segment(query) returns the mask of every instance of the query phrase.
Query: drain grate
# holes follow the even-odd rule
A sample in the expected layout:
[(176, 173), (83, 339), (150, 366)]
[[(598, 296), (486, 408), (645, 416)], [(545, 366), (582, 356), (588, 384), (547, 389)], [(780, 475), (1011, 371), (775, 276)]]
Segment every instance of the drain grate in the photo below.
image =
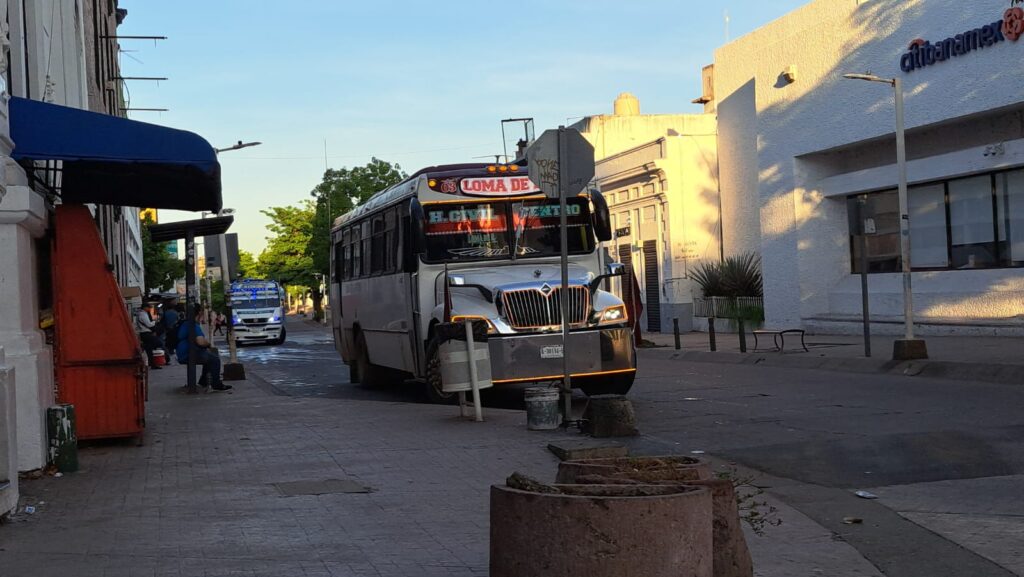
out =
[(277, 483), (273, 483), (283, 496), (317, 495), (334, 494), (362, 494), (374, 492), (372, 488), (350, 479), (327, 479), (325, 480), (309, 480)]

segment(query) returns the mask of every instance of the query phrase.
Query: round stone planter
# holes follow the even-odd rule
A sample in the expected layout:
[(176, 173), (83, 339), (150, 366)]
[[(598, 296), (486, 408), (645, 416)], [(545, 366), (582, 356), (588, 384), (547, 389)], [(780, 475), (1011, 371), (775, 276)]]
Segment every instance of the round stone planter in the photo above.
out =
[(703, 459), (687, 456), (657, 456), (653, 457), (628, 457), (566, 461), (560, 462), (556, 482), (562, 484), (578, 483), (581, 477), (592, 476), (615, 478), (620, 477), (642, 482), (678, 481), (708, 479), (712, 477), (709, 464)]
[(701, 487), (630, 485), (557, 485), (558, 493), (537, 493), (496, 485), (491, 488), (490, 511), (490, 577), (713, 577), (711, 492)]
[(622, 483), (628, 486), (648, 486), (634, 483), (649, 483), (670, 485), (677, 484), (684, 486), (706, 488), (712, 494), (713, 571), (713, 577), (753, 577), (752, 561), (739, 518), (735, 488), (730, 479), (703, 479), (699, 480), (679, 479), (665, 479), (654, 481), (647, 479), (630, 479), (629, 472), (619, 471), (613, 475), (606, 477), (583, 475), (579, 481), (606, 484)]

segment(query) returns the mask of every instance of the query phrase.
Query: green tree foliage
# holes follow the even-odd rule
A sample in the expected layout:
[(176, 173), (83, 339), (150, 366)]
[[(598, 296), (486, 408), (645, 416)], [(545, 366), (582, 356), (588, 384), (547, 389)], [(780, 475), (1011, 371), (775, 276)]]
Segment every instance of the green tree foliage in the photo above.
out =
[(239, 269), (235, 276), (239, 278), (263, 278), (261, 272), (259, 263), (252, 253), (243, 250), (239, 250)]
[(328, 276), (330, 261), (330, 226), (337, 217), (351, 210), (374, 194), (404, 180), (407, 176), (398, 165), (374, 158), (366, 165), (352, 168), (328, 169), (324, 174), (322, 182), (314, 188), (310, 195), (314, 198), (315, 211), (310, 252), (315, 272)]
[(149, 226), (155, 223), (148, 218), (142, 222), (142, 238), (144, 266), (144, 281), (147, 292), (157, 292), (172, 288), (175, 280), (184, 277), (185, 271), (185, 262), (176, 258), (168, 250), (167, 243), (156, 243), (151, 240)]
[(312, 286), (319, 283), (315, 280), (310, 249), (310, 243), (313, 231), (314, 203), (307, 200), (297, 206), (275, 207), (261, 211), (272, 220), (267, 228), (274, 235), (267, 237), (268, 245), (260, 255), (259, 262), (261, 271), (266, 277), (287, 285)]

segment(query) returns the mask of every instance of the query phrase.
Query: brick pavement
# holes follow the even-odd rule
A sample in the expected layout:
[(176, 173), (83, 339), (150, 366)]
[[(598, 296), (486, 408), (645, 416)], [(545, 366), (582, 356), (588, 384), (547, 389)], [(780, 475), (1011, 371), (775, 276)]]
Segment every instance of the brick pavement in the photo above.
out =
[[(545, 449), (546, 443), (576, 434), (526, 432), (523, 412), (490, 410), (484, 425), (458, 420), (454, 408), (415, 404), (275, 396), (259, 385), (259, 378), (237, 383), (234, 392), (185, 396), (175, 390), (184, 379), (184, 368), (172, 365), (152, 378), (145, 446), (106, 442), (81, 449), (81, 472), (24, 482), (22, 504), (36, 506), (35, 514), (20, 513), (0, 529), (0, 576), (154, 577), (159, 576), (299, 576), (486, 575), (488, 559), (488, 487), (516, 470), (552, 481), (557, 460)], [(748, 535), (759, 576), (824, 575), (880, 575), (854, 549), (796, 511), (778, 502), (784, 523), (761, 537)], [(347, 479), (373, 488), (372, 493), (284, 496), (274, 483)]]

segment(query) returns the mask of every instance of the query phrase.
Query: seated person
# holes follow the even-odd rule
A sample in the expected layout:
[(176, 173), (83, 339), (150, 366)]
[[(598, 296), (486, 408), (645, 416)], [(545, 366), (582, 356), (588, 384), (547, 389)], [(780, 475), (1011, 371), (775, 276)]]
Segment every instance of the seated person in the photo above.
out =
[(195, 306), (193, 319), (184, 321), (178, 329), (178, 341), (176, 351), (178, 362), (182, 364), (187, 364), (189, 356), (189, 332), (191, 327), (195, 326), (195, 343), (192, 347), (195, 362), (203, 367), (199, 382), (202, 387), (208, 386), (214, 390), (222, 391), (231, 389), (232, 385), (224, 385), (221, 379), (221, 362), (216, 349), (211, 349), (211, 344), (205, 337), (201, 327), (201, 323), (197, 322), (202, 316), (203, 311), (201, 306)]

